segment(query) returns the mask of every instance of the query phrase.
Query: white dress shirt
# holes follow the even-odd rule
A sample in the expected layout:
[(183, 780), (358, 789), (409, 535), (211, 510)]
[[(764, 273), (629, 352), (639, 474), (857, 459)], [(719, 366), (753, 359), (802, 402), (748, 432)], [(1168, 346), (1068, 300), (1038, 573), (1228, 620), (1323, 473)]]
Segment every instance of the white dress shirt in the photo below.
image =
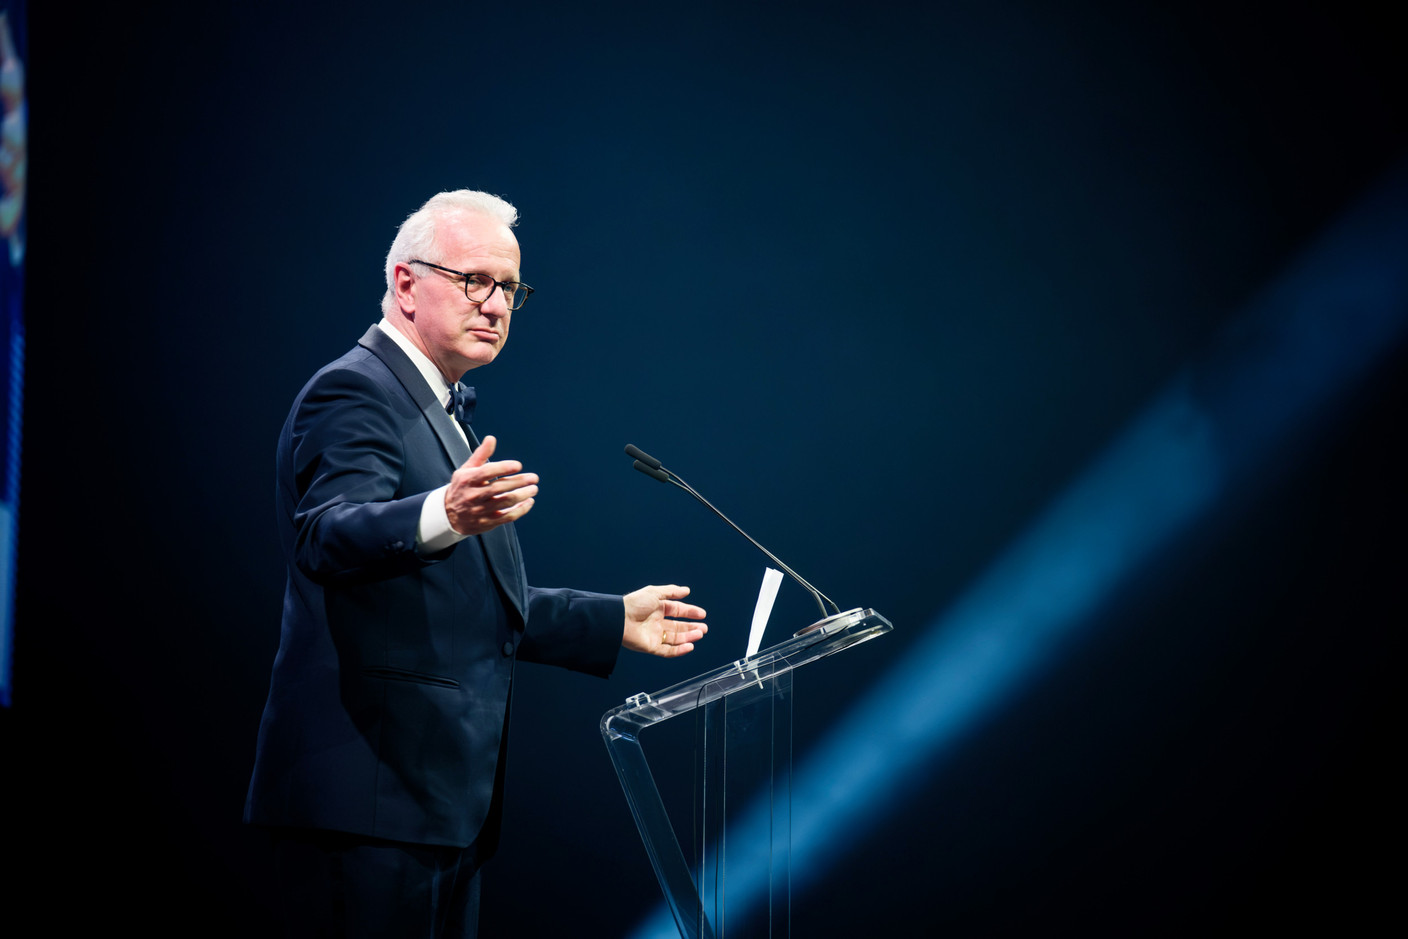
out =
[[(450, 524), (445, 508), (445, 494), (449, 483), (428, 493), (422, 507), (417, 534), (417, 551), (422, 554), (433, 554), (452, 546), (468, 536), (455, 531)], [(424, 378), (443, 406), (447, 406), (451, 395), (451, 387), (428, 357), (384, 317), (377, 325), (386, 334), (405, 352)], [(469, 441), (458, 421), (451, 421), (468, 446)]]

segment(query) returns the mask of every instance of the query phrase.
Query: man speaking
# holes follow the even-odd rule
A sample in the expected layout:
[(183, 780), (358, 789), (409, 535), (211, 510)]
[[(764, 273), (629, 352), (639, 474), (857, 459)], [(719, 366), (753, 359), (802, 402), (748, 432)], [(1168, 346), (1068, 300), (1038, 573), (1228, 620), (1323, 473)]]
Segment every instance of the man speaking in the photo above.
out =
[(521, 281), (515, 207), (487, 193), (462, 190), (436, 195), (402, 224), (387, 256), (383, 317), (348, 353), (318, 372), (297, 396), (278, 441), (277, 488), (280, 534), (288, 575), (281, 630), (245, 813), (246, 821), (273, 830), (278, 879), (292, 936), (474, 936), (477, 932), (480, 867), (495, 850), (499, 827), (513, 668), (519, 659), (607, 676), (621, 647), (663, 656), (685, 655), (706, 632), (703, 609), (684, 602), (687, 586), (648, 586), (624, 596), (528, 587), (513, 523), (532, 509), (539, 479), (514, 460), (495, 460), (496, 438), (478, 439), (470, 425), (474, 391), (458, 383), (467, 370), (491, 363), (505, 346), (512, 317), (533, 291)]

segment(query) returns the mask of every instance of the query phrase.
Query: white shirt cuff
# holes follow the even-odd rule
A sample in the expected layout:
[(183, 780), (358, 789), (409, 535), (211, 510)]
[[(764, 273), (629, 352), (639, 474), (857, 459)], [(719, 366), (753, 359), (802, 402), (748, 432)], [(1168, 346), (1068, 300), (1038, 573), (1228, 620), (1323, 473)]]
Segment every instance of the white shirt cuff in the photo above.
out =
[(458, 533), (451, 527), (445, 508), (445, 493), (448, 488), (448, 484), (428, 493), (422, 505), (417, 534), (417, 549), (420, 554), (434, 554), (452, 546), (469, 536)]

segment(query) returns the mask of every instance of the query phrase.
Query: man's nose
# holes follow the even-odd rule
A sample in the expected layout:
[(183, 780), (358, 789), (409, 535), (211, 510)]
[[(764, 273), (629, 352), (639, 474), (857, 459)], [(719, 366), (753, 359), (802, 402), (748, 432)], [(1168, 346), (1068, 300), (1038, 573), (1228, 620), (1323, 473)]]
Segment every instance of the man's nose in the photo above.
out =
[(480, 303), (480, 309), (483, 314), (494, 319), (498, 319), (508, 315), (509, 309), (503, 286), (495, 285), (489, 296)]

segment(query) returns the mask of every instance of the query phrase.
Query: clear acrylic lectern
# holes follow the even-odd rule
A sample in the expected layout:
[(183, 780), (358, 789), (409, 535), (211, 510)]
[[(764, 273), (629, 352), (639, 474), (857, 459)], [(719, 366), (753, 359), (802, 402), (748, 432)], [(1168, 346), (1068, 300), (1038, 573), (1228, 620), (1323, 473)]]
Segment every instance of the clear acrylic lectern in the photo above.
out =
[[(650, 859), (681, 935), (690, 939), (735, 939), (746, 936), (790, 936), (790, 838), (792, 670), (892, 630), (892, 624), (871, 609), (855, 609), (814, 623), (782, 643), (660, 692), (637, 694), (603, 716), (600, 728)], [(691, 712), (695, 718), (694, 832), (687, 858), (640, 745), (640, 732), (656, 724)]]

